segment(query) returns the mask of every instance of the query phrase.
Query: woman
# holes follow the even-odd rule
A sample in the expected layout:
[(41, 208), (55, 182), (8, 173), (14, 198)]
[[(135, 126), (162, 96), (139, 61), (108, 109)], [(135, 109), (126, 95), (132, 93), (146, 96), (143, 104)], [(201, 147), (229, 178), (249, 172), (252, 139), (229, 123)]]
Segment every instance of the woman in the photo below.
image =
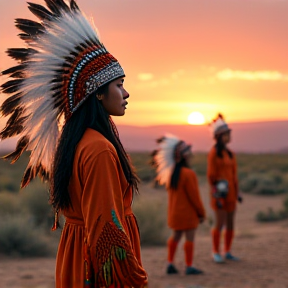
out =
[(25, 150), (31, 150), (30, 160), (20, 186), (25, 187), (34, 177), (38, 175), (49, 181), (52, 204), (56, 212), (54, 229), (58, 228), (58, 217), (61, 212), (66, 218), (58, 250), (56, 265), (56, 288), (106, 287), (147, 287), (147, 275), (141, 264), (139, 234), (136, 221), (131, 209), (133, 194), (138, 188), (138, 179), (122, 145), (116, 128), (110, 116), (124, 116), (129, 95), (123, 85), (125, 75), (119, 63), (106, 49), (100, 41), (97, 34), (74, 1), (70, 1), (70, 7), (62, 0), (46, 0), (47, 8), (37, 4), (29, 3), (29, 8), (42, 22), (37, 22), (24, 19), (16, 19), (16, 26), (23, 32), (20, 36), (28, 45), (27, 49), (8, 49), (8, 54), (21, 63), (16, 66), (2, 72), (14, 79), (2, 84), (2, 92), (11, 95), (1, 106), (1, 113), (11, 116), (1, 134), (2, 140), (16, 135), (20, 137), (15, 151), (6, 157), (16, 161)]
[(156, 178), (161, 185), (165, 184), (168, 192), (168, 225), (173, 231), (173, 235), (167, 240), (168, 252), (168, 259), (167, 274), (179, 273), (174, 264), (174, 257), (179, 242), (183, 234), (185, 234), (186, 240), (184, 245), (186, 268), (187, 275), (204, 273), (193, 266), (194, 242), (195, 234), (198, 224), (203, 222), (205, 217), (205, 211), (200, 196), (196, 174), (189, 167), (192, 155), (191, 150), (191, 146), (186, 144), (185, 142), (172, 135), (168, 135), (158, 140), (160, 147), (156, 153), (154, 152), (153, 164), (156, 168), (157, 175)]
[(208, 167), (207, 176), (211, 189), (211, 206), (214, 211), (216, 220), (214, 228), (212, 230), (213, 258), (216, 263), (223, 263), (224, 260), (220, 254), (219, 246), (220, 244), (221, 232), (224, 226), (226, 227), (224, 244), (225, 254), (225, 259), (237, 261), (239, 259), (231, 254), (231, 249), (234, 233), (234, 222), (237, 199), (240, 203), (242, 200), (238, 190), (237, 167), (235, 155), (227, 146), (231, 139), (231, 130), (225, 122), (221, 114), (219, 114), (217, 119), (215, 119), (211, 125), (213, 130), (214, 136), (216, 143), (209, 152), (208, 157)]

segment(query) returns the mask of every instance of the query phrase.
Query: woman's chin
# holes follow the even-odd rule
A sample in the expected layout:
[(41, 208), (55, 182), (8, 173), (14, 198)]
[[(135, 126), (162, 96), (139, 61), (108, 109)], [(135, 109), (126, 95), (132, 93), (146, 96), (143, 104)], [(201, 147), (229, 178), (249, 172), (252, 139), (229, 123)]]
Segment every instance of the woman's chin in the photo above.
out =
[(120, 117), (125, 115), (125, 110), (117, 113), (109, 114), (112, 116), (116, 117)]

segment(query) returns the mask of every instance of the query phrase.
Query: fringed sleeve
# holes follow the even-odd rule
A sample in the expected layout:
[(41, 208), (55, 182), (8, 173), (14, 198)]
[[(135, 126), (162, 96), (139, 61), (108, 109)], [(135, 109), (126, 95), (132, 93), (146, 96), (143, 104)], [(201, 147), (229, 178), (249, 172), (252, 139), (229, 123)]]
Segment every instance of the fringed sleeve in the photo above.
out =
[[(128, 235), (126, 232), (123, 203), (123, 199), (121, 183), (119, 179), (119, 172), (122, 172), (120, 162), (114, 152), (106, 150), (94, 155), (93, 150), (83, 157), (83, 162), (79, 166), (82, 171), (83, 185), (82, 208), (85, 225), (87, 232), (87, 259), (84, 261), (91, 262), (94, 271), (86, 271), (86, 282), (93, 281), (97, 287), (144, 287), (147, 283), (147, 276), (145, 271), (136, 258)], [(85, 265), (89, 268), (89, 262)]]

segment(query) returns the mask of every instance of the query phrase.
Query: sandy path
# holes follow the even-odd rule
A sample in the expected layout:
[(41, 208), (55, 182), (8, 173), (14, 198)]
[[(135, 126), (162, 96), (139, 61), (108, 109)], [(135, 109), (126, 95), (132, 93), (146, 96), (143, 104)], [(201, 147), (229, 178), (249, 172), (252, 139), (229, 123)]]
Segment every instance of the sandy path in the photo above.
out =
[[(176, 276), (165, 275), (166, 247), (146, 247), (142, 249), (144, 265), (149, 274), (150, 288), (239, 288), (288, 288), (288, 222), (266, 223), (261, 224), (254, 221), (256, 212), (271, 207), (277, 210), (282, 206), (283, 196), (263, 197), (245, 195), (244, 204), (238, 207), (236, 235), (233, 248), (237, 256), (241, 257), (242, 261), (235, 263), (230, 262), (222, 265), (213, 263), (210, 256), (211, 244), (209, 232), (210, 228), (208, 223), (203, 224), (199, 229), (196, 240), (195, 265), (205, 271), (205, 275), (193, 276), (185, 276), (183, 272), (185, 268), (183, 261), (184, 257), (182, 243), (177, 252), (176, 264), (181, 273)], [(54, 288), (54, 278), (55, 260), (50, 258), (46, 259), (11, 259), (0, 256), (0, 288)], [(145, 185), (141, 188), (146, 191), (148, 196), (151, 191), (156, 198), (158, 192), (163, 197), (162, 192), (152, 191), (149, 185)], [(209, 215), (212, 215), (208, 207), (208, 200), (203, 193), (203, 198)], [(205, 193), (207, 187), (203, 186), (200, 192)]]

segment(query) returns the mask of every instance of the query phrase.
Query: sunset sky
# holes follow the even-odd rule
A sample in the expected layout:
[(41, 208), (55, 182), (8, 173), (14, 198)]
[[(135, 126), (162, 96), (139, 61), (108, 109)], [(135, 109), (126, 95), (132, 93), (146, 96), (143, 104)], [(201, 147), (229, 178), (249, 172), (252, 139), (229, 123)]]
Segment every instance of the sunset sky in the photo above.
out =
[[(138, 0), (77, 0), (78, 4), (89, 17), (93, 16), (94, 21), (100, 32), (101, 38), (106, 47), (120, 62), (126, 72), (125, 86), (131, 96), (125, 117), (117, 118), (115, 123), (133, 125), (186, 124), (188, 116), (192, 111), (200, 111), (205, 117), (206, 121), (210, 121), (218, 112), (222, 112), (229, 122), (239, 122), (288, 120), (288, 0)], [(7, 68), (13, 63), (4, 52), (9, 47), (21, 47), (22, 43), (16, 36), (18, 32), (13, 24), (13, 18), (34, 18), (27, 8), (26, 0), (0, 0), (0, 70)], [(34, 1), (30, 2), (42, 3), (45, 1)], [(1, 95), (0, 102), (4, 99)]]

